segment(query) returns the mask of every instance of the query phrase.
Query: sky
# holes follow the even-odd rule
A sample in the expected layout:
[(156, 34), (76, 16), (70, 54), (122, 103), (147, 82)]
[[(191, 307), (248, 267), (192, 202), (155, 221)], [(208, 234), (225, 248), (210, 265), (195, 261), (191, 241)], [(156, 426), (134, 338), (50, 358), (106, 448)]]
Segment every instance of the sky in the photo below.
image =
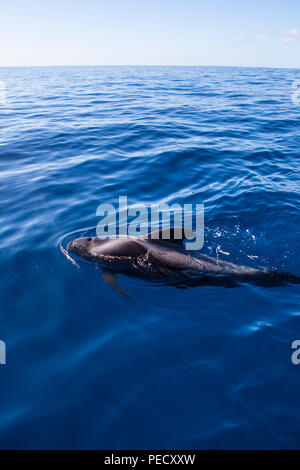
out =
[(1, 2), (0, 15), (0, 66), (85, 65), (219, 65), (223, 66), (300, 67), (300, 0), (116, 0), (8, 0)]

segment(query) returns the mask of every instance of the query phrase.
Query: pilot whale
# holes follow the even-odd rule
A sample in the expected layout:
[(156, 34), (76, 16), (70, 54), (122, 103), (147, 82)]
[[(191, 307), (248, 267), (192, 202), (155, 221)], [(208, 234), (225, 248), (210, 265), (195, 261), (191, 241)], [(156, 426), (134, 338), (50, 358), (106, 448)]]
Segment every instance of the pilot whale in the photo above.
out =
[[(287, 272), (262, 268), (253, 268), (217, 259), (204, 254), (193, 254), (185, 250), (184, 241), (186, 237), (192, 238), (189, 234), (178, 237), (178, 229), (172, 228), (159, 230), (140, 237), (109, 237), (105, 238), (93, 237), (84, 237), (74, 239), (68, 243), (67, 250), (89, 261), (99, 263), (104, 268), (102, 276), (107, 283), (124, 295), (129, 295), (117, 286), (115, 273), (119, 272), (127, 275), (177, 286), (182, 287), (210, 285), (229, 287), (236, 287), (243, 283), (250, 283), (260, 286), (269, 287), (290, 284), (300, 284), (300, 277)], [(165, 239), (167, 234), (170, 239)]]

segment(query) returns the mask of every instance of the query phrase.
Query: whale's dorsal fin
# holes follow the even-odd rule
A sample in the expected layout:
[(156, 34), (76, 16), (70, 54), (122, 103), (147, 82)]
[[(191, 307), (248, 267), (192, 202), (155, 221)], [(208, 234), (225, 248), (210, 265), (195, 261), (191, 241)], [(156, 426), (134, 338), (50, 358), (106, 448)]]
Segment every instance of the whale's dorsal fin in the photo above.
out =
[(164, 240), (169, 243), (178, 244), (178, 245), (182, 244), (185, 239), (192, 239), (195, 237), (195, 233), (191, 230), (185, 228), (171, 227), (169, 228), (165, 228), (154, 231), (147, 234), (140, 238), (152, 241)]

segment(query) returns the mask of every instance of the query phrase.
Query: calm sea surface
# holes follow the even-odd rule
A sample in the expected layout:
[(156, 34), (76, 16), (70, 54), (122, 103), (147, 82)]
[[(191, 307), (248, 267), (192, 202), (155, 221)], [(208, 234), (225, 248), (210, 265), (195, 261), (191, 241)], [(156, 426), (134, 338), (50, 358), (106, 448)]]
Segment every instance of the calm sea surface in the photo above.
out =
[(0, 249), (0, 337), (7, 345), (7, 365), (0, 365), (0, 448), (277, 448), (300, 448), (300, 366), (293, 365), (291, 343), (300, 337), (300, 286), (264, 288), (247, 285), (238, 288), (202, 287), (186, 289), (156, 285), (119, 275), (119, 285), (131, 294), (131, 299), (121, 296), (102, 281), (100, 271), (84, 264), (78, 269), (64, 257), (59, 248), (69, 236), (95, 233), (97, 206), (102, 203), (117, 203), (119, 195), (128, 195), (128, 203), (205, 203), (205, 243), (202, 252), (236, 263), (282, 269), (300, 275), (299, 257), (300, 231), (299, 197), (300, 169), (300, 104), (292, 103), (292, 82), (300, 79), (300, 70), (196, 67), (47, 67), (41, 68), (0, 68), (0, 79), (6, 85), (6, 104), (0, 104)]

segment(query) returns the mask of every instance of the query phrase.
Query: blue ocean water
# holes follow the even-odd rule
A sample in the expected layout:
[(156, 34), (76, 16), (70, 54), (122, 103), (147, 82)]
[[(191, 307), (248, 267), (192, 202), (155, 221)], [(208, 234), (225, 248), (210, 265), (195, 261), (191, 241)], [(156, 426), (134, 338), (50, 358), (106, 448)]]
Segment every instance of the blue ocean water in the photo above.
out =
[(96, 210), (100, 203), (117, 203), (119, 195), (127, 195), (129, 203), (205, 203), (205, 241), (203, 252), (234, 263), (282, 269), (300, 275), (298, 254), (300, 238), (299, 193), (300, 105), (292, 101), (292, 82), (300, 79), (300, 70), (206, 67), (38, 67), (34, 68), (0, 68), (0, 78), (6, 85), (7, 102), (0, 105), (1, 257), (0, 297), (1, 305), (0, 339), (6, 342), (7, 364), (0, 366), (0, 447), (9, 449), (84, 448), (128, 449), (137, 448), (237, 448), (300, 448), (300, 367), (291, 362), (291, 343), (300, 337), (299, 286), (265, 288), (248, 285), (232, 289), (211, 286), (186, 289), (157, 285), (119, 275), (119, 285), (131, 294), (131, 298), (123, 297), (102, 281), (100, 271), (83, 265), (78, 269), (59, 251), (60, 243), (71, 234), (91, 232), (98, 222)]

